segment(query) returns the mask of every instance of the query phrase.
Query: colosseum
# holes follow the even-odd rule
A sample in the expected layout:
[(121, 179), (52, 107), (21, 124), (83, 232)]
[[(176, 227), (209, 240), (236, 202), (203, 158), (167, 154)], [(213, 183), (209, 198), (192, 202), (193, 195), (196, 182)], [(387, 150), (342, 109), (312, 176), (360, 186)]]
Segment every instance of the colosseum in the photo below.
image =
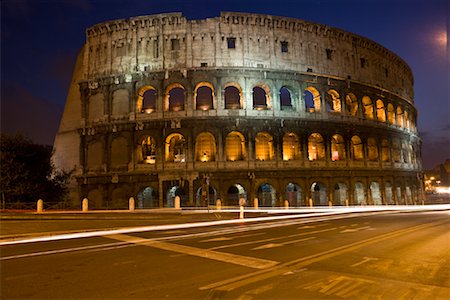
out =
[(136, 208), (174, 207), (174, 198), (179, 195), (182, 207), (199, 207), (214, 206), (220, 198), (222, 206), (237, 206), (243, 197), (248, 206), (272, 207), (283, 206), (286, 199), (291, 207), (310, 205), (379, 205), (423, 203), (423, 180), (420, 149), (421, 141), (416, 127), (417, 113), (414, 103), (412, 70), (400, 57), (371, 40), (336, 28), (296, 19), (256, 14), (224, 12), (219, 17), (188, 21), (180, 12), (136, 17), (105, 22), (87, 29), (85, 43), (78, 56), (63, 115), (55, 142), (54, 163), (65, 170), (75, 169), (70, 195), (74, 204), (80, 205), (81, 199), (88, 198), (90, 208), (126, 208), (130, 197), (136, 198)]

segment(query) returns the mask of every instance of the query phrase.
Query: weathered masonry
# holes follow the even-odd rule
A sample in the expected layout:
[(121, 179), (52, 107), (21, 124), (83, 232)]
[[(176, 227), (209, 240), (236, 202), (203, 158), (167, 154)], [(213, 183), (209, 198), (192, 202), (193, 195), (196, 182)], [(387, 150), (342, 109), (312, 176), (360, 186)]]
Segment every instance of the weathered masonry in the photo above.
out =
[(280, 206), (288, 199), (290, 206), (306, 206), (311, 198), (315, 205), (414, 204), (423, 202), (423, 179), (421, 169), (420, 139), (416, 127), (417, 113), (413, 99), (413, 78), (411, 70), (401, 58), (371, 40), (337, 29), (300, 20), (264, 15), (237, 13), (222, 13), (220, 17), (203, 20), (188, 20), (178, 13), (171, 13), (104, 22), (87, 29), (86, 43), (79, 54), (59, 131), (55, 141), (54, 162), (60, 167), (75, 170), (72, 198), (75, 204), (87, 197), (94, 208), (126, 208), (129, 196), (136, 198), (136, 208), (173, 207), (175, 196), (181, 196), (181, 206), (213, 206), (218, 198), (227, 206), (237, 205), (241, 197), (250, 204), (258, 197), (260, 206)]

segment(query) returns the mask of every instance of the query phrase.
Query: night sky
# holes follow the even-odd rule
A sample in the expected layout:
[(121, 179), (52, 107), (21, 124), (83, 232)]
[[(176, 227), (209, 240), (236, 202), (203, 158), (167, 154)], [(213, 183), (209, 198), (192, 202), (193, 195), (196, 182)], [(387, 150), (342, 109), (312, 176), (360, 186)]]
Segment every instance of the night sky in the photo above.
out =
[(75, 0), (1, 0), (1, 133), (12, 133), (19, 132), (39, 143), (52, 144), (59, 124), (76, 56), (85, 41), (85, 29), (97, 23), (115, 19), (169, 12), (182, 12), (189, 20), (218, 16), (221, 11), (251, 12), (298, 18), (340, 28), (374, 40), (402, 57), (412, 68), (415, 79), (415, 104), (419, 112), (418, 126), (423, 142), (422, 148), (424, 167), (428, 169), (450, 157), (450, 106), (449, 102), (450, 86), (450, 59), (447, 37), (450, 15), (448, 0), (347, 0), (235, 1), (195, 1)]

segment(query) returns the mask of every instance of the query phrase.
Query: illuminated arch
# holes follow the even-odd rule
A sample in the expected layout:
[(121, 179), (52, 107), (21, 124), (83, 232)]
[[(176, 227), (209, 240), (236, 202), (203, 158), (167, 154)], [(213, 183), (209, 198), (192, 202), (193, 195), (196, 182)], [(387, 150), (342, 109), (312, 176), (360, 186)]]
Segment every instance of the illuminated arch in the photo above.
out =
[(343, 137), (338, 134), (336, 134), (332, 136), (331, 141), (331, 157), (332, 161), (346, 160), (346, 157), (345, 142)]
[(405, 128), (409, 129), (410, 127), (410, 119), (409, 114), (407, 110), (405, 110), (404, 113), (404, 122)]
[(321, 108), (321, 99), (319, 91), (314, 87), (310, 86), (309, 86), (305, 89), (304, 93), (305, 97), (305, 103), (306, 111), (309, 112), (319, 112)]
[(268, 160), (272, 160), (274, 156), (273, 143), (273, 139), (271, 135), (269, 133), (265, 132), (260, 132), (256, 135), (255, 140), (255, 159), (258, 160), (263, 161)]
[(196, 161), (200, 161), (204, 162), (211, 161), (215, 161), (216, 153), (216, 145), (214, 136), (211, 133), (207, 132), (203, 132), (196, 136), (195, 151), (195, 157)]
[(400, 148), (400, 144), (397, 138), (392, 141), (392, 148), (393, 158), (394, 162), (400, 162), (401, 160)]
[(253, 109), (258, 110), (265, 110), (270, 109), (270, 90), (268, 86), (266, 85), (257, 85), (253, 87), (252, 92), (253, 105)]
[(179, 133), (171, 133), (165, 140), (165, 160), (168, 162), (179, 162), (184, 163), (186, 160), (186, 143), (185, 139), (183, 135)]
[(137, 112), (140, 113), (150, 113), (156, 110), (157, 90), (153, 86), (147, 85), (142, 87), (141, 87), (138, 92), (137, 107)]
[(341, 112), (341, 102), (339, 93), (335, 90), (334, 89), (330, 89), (327, 93), (326, 97), (328, 110), (331, 112)]
[(364, 116), (366, 119), (373, 120), (374, 116), (373, 109), (373, 104), (371, 98), (367, 96), (363, 96), (362, 100), (362, 104), (364, 111)]
[(244, 160), (245, 158), (245, 138), (240, 132), (234, 131), (228, 134), (225, 141), (225, 147), (226, 159), (229, 161), (233, 161)]
[(381, 160), (384, 162), (389, 162), (391, 159), (390, 149), (390, 145), (387, 139), (383, 139), (381, 145)]
[(348, 114), (352, 116), (356, 116), (358, 111), (358, 102), (356, 96), (352, 93), (350, 93), (346, 95), (346, 109)]
[(376, 102), (377, 120), (381, 122), (386, 122), (386, 112), (384, 103), (382, 100), (378, 99)]
[(292, 93), (290, 88), (286, 86), (282, 86), (279, 92), (280, 104), (281, 110), (291, 109), (293, 105), (292, 104)]
[(214, 91), (214, 87), (211, 83), (207, 82), (201, 82), (196, 85), (194, 92), (194, 106), (196, 110), (207, 110), (214, 109), (213, 105), (214, 101), (215, 94)]
[(156, 162), (156, 144), (155, 139), (151, 136), (148, 135), (143, 137), (138, 145), (137, 150), (137, 154), (138, 162), (142, 163), (151, 164), (155, 164)]
[(374, 137), (369, 137), (367, 140), (368, 156), (368, 160), (371, 161), (377, 161), (378, 159), (378, 146), (377, 142)]
[(185, 109), (185, 103), (186, 99), (185, 94), (185, 90), (184, 86), (178, 83), (173, 83), (166, 88), (165, 95), (165, 111), (181, 111)]
[(300, 145), (298, 136), (294, 133), (286, 133), (283, 137), (283, 149), (282, 147), (283, 155), (283, 160), (297, 160), (301, 158)]
[(234, 82), (230, 82), (225, 86), (224, 91), (224, 95), (225, 109), (242, 109), (244, 106), (243, 96), (242, 89), (240, 85)]
[(388, 123), (393, 124), (393, 126), (396, 122), (395, 111), (394, 107), (390, 102), (387, 106), (387, 115)]
[(312, 133), (308, 138), (308, 158), (310, 161), (319, 160), (324, 160), (325, 158), (325, 149), (324, 140), (322, 136), (318, 133)]
[(399, 127), (403, 127), (404, 125), (403, 115), (403, 111), (401, 107), (399, 106), (398, 106), (396, 111), (397, 119), (397, 124)]
[(356, 161), (364, 160), (364, 155), (363, 144), (360, 138), (361, 137), (354, 135), (351, 139), (351, 146), (352, 156), (353, 160), (358, 160)]

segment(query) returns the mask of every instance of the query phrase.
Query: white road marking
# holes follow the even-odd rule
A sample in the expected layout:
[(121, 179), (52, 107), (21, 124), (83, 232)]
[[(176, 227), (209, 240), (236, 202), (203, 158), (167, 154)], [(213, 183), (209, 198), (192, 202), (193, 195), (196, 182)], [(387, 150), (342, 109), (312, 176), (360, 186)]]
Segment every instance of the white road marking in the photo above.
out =
[(254, 248), (250, 249), (252, 250), (256, 250), (267, 249), (271, 248), (280, 247), (296, 243), (313, 239), (317, 238), (315, 237), (310, 237), (306, 238), (295, 240), (290, 241), (282, 243), (271, 243), (267, 244)]
[(370, 261), (377, 260), (378, 260), (378, 258), (366, 257), (364, 257), (362, 261), (359, 262), (352, 265), (351, 266), (351, 267), (355, 267), (361, 265)]
[(365, 229), (369, 230), (372, 228), (369, 226), (364, 226), (366, 227), (362, 227), (351, 229), (346, 229), (342, 231), (340, 231), (340, 233), (344, 233), (355, 232), (360, 231)]
[(142, 245), (169, 251), (215, 260), (223, 262), (235, 264), (251, 268), (260, 269), (264, 269), (272, 267), (280, 263), (275, 261), (257, 258), (244, 256), (228, 253), (218, 252), (216, 251), (177, 244), (158, 241), (125, 235), (109, 235), (108, 238), (130, 243)]
[(200, 242), (200, 243), (211, 242), (226, 241), (232, 240), (232, 238), (228, 237), (217, 237), (219, 238), (214, 238), (201, 241)]
[(211, 250), (215, 250), (219, 249), (228, 248), (246, 245), (262, 243), (272, 241), (289, 238), (313, 234), (330, 231), (337, 229), (335, 228), (329, 228), (331, 229), (318, 230), (314, 231), (291, 235), (278, 237), (274, 238), (269, 238), (267, 239), (250, 241), (239, 243), (224, 245), (210, 248)]

